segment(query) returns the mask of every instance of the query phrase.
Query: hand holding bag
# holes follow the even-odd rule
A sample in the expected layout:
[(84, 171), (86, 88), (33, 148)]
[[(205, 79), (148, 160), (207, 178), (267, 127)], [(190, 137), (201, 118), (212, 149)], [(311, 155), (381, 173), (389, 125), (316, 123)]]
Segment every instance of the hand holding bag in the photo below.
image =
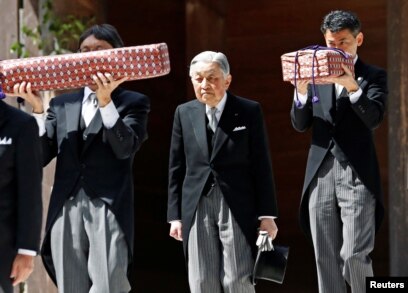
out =
[(252, 279), (252, 283), (256, 286), (256, 280), (261, 279), (271, 281), (282, 284), (284, 279), (286, 269), (289, 250), (289, 247), (286, 246), (272, 245), (272, 240), (268, 235), (266, 231), (260, 231), (260, 234), (257, 240), (258, 251), (254, 267)]

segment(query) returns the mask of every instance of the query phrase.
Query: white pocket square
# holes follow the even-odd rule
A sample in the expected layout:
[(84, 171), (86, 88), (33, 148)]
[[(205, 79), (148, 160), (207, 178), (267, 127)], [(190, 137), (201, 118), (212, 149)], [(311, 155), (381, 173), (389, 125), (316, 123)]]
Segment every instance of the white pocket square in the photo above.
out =
[(234, 128), (233, 131), (233, 132), (238, 131), (245, 130), (246, 128), (246, 126), (238, 126)]
[(12, 143), (12, 138), (3, 137), (5, 138), (0, 138), (0, 145), (11, 145)]

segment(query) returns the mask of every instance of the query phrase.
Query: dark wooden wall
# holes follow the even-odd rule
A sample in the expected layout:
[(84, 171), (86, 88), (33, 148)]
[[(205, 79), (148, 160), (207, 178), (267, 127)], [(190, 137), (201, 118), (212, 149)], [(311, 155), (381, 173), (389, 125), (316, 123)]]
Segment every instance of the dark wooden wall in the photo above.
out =
[(135, 157), (134, 171), (135, 177), (135, 247), (134, 268), (132, 274), (132, 292), (188, 292), (188, 287), (183, 259), (181, 243), (171, 240), (169, 236), (169, 226), (166, 222), (168, 155), (173, 116), (176, 106), (186, 100), (186, 73), (187, 67), (185, 59), (186, 50), (185, 29), (185, 5), (184, 0), (163, 1), (159, 0), (141, 0), (135, 1), (117, 0), (107, 2), (107, 21), (117, 28), (127, 46), (148, 44), (164, 42), (168, 43), (171, 62), (171, 74), (155, 79), (125, 83), (127, 87), (147, 94), (151, 100), (151, 111), (148, 124), (149, 137)]
[[(221, 50), (229, 57), (233, 79), (231, 89), (234, 93), (259, 101), (262, 105), (266, 119), (277, 188), (280, 213), (278, 221), (279, 233), (277, 241), (291, 246), (290, 257), (286, 280), (283, 285), (264, 283), (257, 285), (259, 292), (317, 292), (317, 284), (312, 247), (300, 230), (298, 223), (298, 210), (310, 135), (297, 133), (291, 127), (289, 115), (293, 91), (292, 85), (282, 82), (280, 62), (280, 55), (312, 44), (324, 44), (319, 28), (322, 17), (331, 10), (344, 9), (355, 11), (362, 19), (365, 38), (363, 46), (359, 51), (359, 56), (366, 62), (387, 68), (386, 33), (386, 0), (301, 1), (271, 0), (246, 1), (242, 0), (144, 0), (134, 1), (116, 0), (107, 4), (107, 21), (117, 27), (127, 45), (133, 45), (165, 42), (169, 45), (172, 69), (170, 75), (156, 79), (126, 83), (128, 87), (146, 93), (151, 97), (152, 109), (149, 120), (149, 138), (135, 158), (135, 172), (136, 242), (133, 274), (132, 278), (133, 292), (188, 292), (187, 277), (183, 262), (181, 245), (168, 236), (169, 226), (166, 222), (168, 152), (170, 140), (173, 113), (177, 105), (193, 97), (187, 73), (189, 60), (202, 50)], [(375, 252), (372, 254), (376, 275), (388, 275), (388, 224), (386, 220), (377, 236)], [(385, 194), (387, 197), (387, 120), (376, 132), (376, 142)]]
[(388, 134), (389, 156), (389, 205), (390, 223), (389, 227), (390, 257), (390, 276), (408, 276), (408, 252), (406, 248), (408, 245), (408, 231), (407, 227), (408, 221), (408, 150), (408, 101), (407, 97), (408, 91), (408, 74), (407, 70), (408, 58), (406, 54), (408, 47), (408, 34), (406, 28), (408, 25), (408, 0), (400, 0), (396, 1), (388, 1), (388, 46), (393, 49), (388, 51), (389, 73), (389, 86), (390, 90), (389, 99), (389, 129)]

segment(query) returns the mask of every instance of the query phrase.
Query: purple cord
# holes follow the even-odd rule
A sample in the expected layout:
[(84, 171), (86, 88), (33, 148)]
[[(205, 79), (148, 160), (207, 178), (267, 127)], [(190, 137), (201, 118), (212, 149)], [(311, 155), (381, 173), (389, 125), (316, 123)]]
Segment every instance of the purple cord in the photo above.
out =
[[(5, 93), (4, 93), (2, 88), (1, 79), (0, 80), (0, 99), (4, 99), (6, 97)], [(0, 78), (3, 76), (0, 72)]]
[(0, 99), (4, 99), (6, 96), (2, 89), (1, 82), (0, 84)]
[[(346, 59), (350, 56), (342, 50), (341, 49), (333, 48), (326, 47), (317, 45), (312, 45), (299, 50), (296, 52), (295, 61), (294, 81), (295, 85), (296, 98), (296, 102), (295, 102), (297, 107), (301, 107), (302, 105), (299, 99), (298, 100), (297, 83), (297, 69), (298, 57), (299, 51), (309, 50), (310, 49), (314, 50), (313, 54), (312, 65), (312, 95), (313, 95), (312, 99), (312, 103), (316, 103), (319, 102), (319, 98), (317, 94), (315, 79), (314, 69), (315, 65), (315, 60), (317, 51), (322, 50), (330, 50), (335, 51), (339, 53)], [(299, 78), (300, 76), (300, 71), (299, 73)]]

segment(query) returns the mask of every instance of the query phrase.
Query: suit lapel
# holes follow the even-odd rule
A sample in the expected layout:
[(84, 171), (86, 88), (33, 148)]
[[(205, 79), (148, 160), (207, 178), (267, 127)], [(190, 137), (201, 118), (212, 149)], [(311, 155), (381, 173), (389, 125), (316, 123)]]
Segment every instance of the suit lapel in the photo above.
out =
[(83, 96), (83, 90), (73, 95), (72, 100), (65, 103), (66, 128), (68, 140), (73, 149), (74, 153), (77, 153), (78, 149), (78, 143), (79, 123), (81, 112), (81, 108)]
[(192, 107), (190, 112), (189, 113), (189, 117), (191, 122), (193, 126), (194, 134), (196, 138), (197, 142), (200, 147), (202, 151), (204, 156), (209, 159), (209, 155), (207, 141), (206, 127), (205, 116), (206, 115), (205, 110), (205, 105), (197, 101), (196, 105)]
[(7, 119), (6, 104), (5, 102), (1, 101), (0, 102), (0, 127), (4, 124)]
[(225, 142), (229, 136), (235, 123), (236, 118), (238, 114), (236, 111), (237, 110), (234, 103), (234, 97), (228, 93), (227, 99), (224, 110), (222, 114), (216, 130), (214, 140), (214, 144), (212, 154), (210, 161), (212, 161), (220, 150)]
[(319, 103), (321, 103), (322, 111), (323, 109), (324, 117), (331, 123), (335, 122), (334, 121), (334, 116), (335, 106), (337, 105), (333, 105), (333, 97), (332, 99), (334, 92), (334, 86), (333, 84), (330, 84), (326, 85), (320, 85), (318, 89), (320, 98), (321, 97), (328, 97), (319, 99)]

